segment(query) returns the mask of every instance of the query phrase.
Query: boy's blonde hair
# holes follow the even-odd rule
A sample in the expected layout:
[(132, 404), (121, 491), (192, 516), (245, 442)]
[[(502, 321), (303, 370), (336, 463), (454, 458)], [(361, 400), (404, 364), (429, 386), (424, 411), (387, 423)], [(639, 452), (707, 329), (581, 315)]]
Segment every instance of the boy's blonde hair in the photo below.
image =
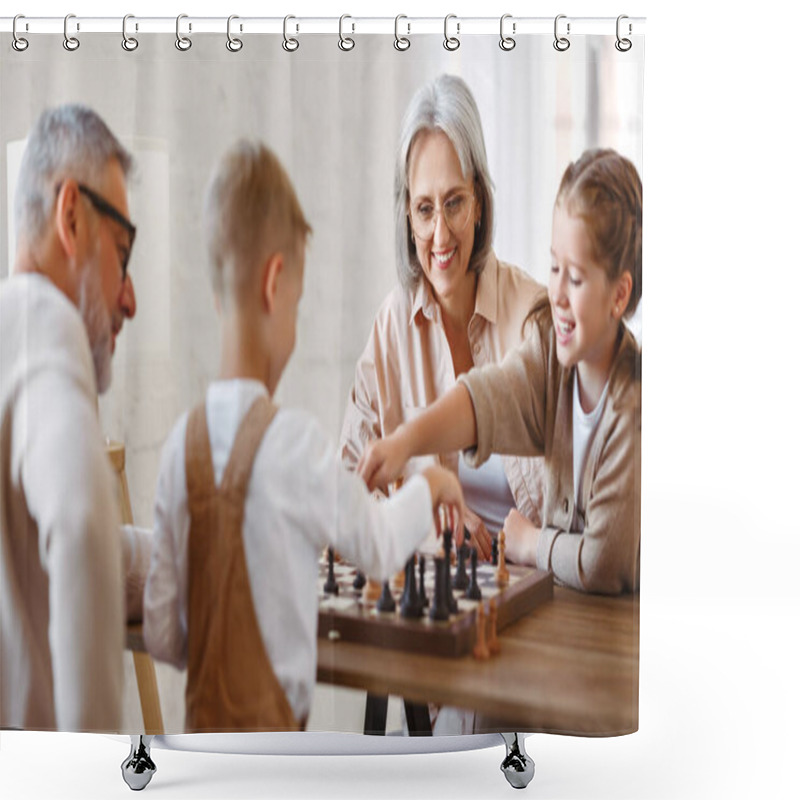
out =
[(595, 261), (606, 270), (609, 280), (613, 281), (628, 270), (632, 279), (631, 293), (625, 316), (633, 315), (641, 297), (642, 289), (642, 181), (633, 163), (610, 148), (585, 151), (579, 159), (568, 166), (562, 178), (555, 205), (562, 205), (570, 215), (583, 220), (588, 233)]
[(212, 177), (206, 193), (204, 217), (213, 288), (216, 295), (222, 299), (242, 300), (250, 293), (253, 274), (261, 262), (275, 252), (283, 252), (289, 262), (294, 262), (312, 229), (304, 215), (290, 179), (277, 157), (268, 147), (259, 142), (240, 140), (223, 156)]

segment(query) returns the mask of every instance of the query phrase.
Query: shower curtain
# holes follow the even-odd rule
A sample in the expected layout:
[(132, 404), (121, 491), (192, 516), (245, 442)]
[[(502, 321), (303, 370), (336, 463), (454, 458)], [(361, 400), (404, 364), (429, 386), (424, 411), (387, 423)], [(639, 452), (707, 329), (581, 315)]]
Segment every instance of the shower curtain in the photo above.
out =
[[(242, 47), (226, 48), (226, 34), (185, 34), (192, 46), (180, 50), (174, 33), (139, 34), (137, 49), (120, 48), (120, 34), (79, 33), (80, 48), (68, 51), (60, 34), (37, 34), (20, 53), (4, 42), (0, 54), (0, 176), (7, 186), (0, 196), (0, 277), (11, 275), (16, 247), (12, 199), (27, 134), (43, 108), (79, 101), (96, 110), (134, 156), (136, 167), (128, 188), (131, 217), (139, 230), (129, 269), (136, 286), (137, 312), (116, 344), (111, 389), (98, 400), (102, 429), (109, 438), (125, 444), (125, 470), (135, 524), (147, 530), (153, 523), (153, 503), (161, 449), (178, 416), (201, 399), (220, 366), (219, 336), (202, 229), (202, 198), (213, 165), (238, 138), (259, 139), (275, 152), (289, 174), (313, 231), (306, 256), (304, 295), (299, 310), (296, 347), (277, 392), (278, 405), (309, 411), (334, 442), (339, 438), (357, 363), (383, 300), (397, 285), (393, 180), (402, 117), (416, 90), (442, 73), (464, 79), (480, 112), (494, 194), (493, 252), (546, 287), (550, 276), (552, 209), (564, 168), (589, 148), (613, 148), (642, 170), (643, 37), (634, 37), (631, 49), (618, 48), (612, 25), (607, 35), (571, 36), (567, 46), (554, 47), (553, 35), (518, 36), (513, 46), (498, 47), (498, 35), (464, 36), (454, 49), (444, 48), (442, 35), (411, 35), (408, 48), (394, 47), (392, 36), (346, 32), (355, 42), (349, 50), (336, 33), (300, 36), (297, 50), (286, 49), (284, 36), (236, 34)], [(416, 653), (323, 635), (308, 730), (361, 732), (371, 705), (389, 695), (387, 730), (408, 731), (411, 714), (453, 707), (473, 711), (515, 730), (607, 735), (631, 732), (638, 728), (638, 593), (607, 598), (559, 586), (500, 630), (501, 653), (487, 660)], [(185, 675), (180, 671), (157, 663), (158, 693), (165, 733), (183, 731)], [(133, 664), (127, 661), (124, 731), (138, 732), (143, 725)], [(446, 676), (418, 685), (403, 669)], [(641, 344), (641, 304), (628, 324)], [(371, 672), (362, 664), (377, 661)]]

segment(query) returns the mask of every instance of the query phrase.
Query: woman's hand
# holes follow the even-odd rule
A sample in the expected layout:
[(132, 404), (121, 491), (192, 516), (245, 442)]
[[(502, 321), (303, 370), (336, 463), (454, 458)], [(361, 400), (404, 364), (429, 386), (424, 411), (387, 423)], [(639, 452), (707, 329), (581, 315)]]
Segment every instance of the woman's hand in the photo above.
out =
[(506, 550), (506, 556), (515, 563), (537, 567), (536, 555), (540, 530), (516, 509), (512, 509), (505, 519), (504, 526)]
[(409, 459), (409, 455), (404, 438), (399, 430), (384, 438), (372, 441), (367, 444), (358, 462), (357, 471), (366, 484), (369, 490), (373, 491), (377, 488), (386, 490), (390, 483), (400, 476), (405, 465)]
[(489, 560), (491, 556), (492, 544), (492, 539), (491, 535), (486, 528), (483, 520), (468, 507), (465, 506), (465, 511), (464, 524), (466, 528), (470, 533), (473, 545), (478, 552), (480, 559), (485, 560)]
[(446, 511), (450, 511), (449, 517), (456, 543), (460, 544), (463, 538), (463, 527), (466, 511), (463, 494), (459, 480), (451, 471), (439, 466), (431, 466), (422, 471), (422, 475), (428, 481), (432, 500), (432, 508), (436, 524), (437, 536), (441, 536), (442, 528), (440, 516), (438, 512), (440, 507), (445, 507)]

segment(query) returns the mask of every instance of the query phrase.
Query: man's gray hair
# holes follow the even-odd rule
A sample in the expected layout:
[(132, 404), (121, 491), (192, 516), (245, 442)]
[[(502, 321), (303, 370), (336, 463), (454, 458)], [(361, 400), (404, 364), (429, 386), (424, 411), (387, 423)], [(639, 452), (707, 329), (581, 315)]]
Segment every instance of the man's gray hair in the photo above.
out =
[(59, 182), (70, 178), (94, 188), (99, 185), (110, 160), (117, 160), (127, 178), (132, 167), (133, 159), (96, 112), (81, 104), (69, 104), (45, 110), (39, 117), (30, 133), (21, 164), (15, 198), (15, 225), (18, 240), (34, 241), (44, 233), (56, 199), (56, 187)]
[(413, 290), (424, 273), (417, 257), (408, 215), (409, 196), (408, 173), (409, 155), (417, 134), (424, 131), (440, 130), (448, 136), (457, 154), (463, 175), (475, 182), (477, 199), (481, 202), (480, 225), (476, 231), (469, 267), (476, 275), (481, 272), (492, 247), (493, 221), (493, 185), (489, 173), (480, 115), (472, 93), (461, 78), (449, 75), (441, 75), (418, 90), (412, 99), (403, 120), (395, 174), (395, 208), (397, 267), (399, 280), (406, 289)]

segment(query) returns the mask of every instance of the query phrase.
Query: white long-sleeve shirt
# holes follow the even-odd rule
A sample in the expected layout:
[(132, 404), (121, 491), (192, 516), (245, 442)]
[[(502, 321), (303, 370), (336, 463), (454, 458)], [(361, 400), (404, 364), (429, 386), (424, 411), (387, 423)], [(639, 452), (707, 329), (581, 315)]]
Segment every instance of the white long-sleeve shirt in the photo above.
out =
[[(318, 564), (322, 548), (328, 544), (375, 579), (386, 579), (397, 572), (433, 527), (431, 497), (426, 479), (416, 475), (391, 499), (382, 503), (371, 497), (362, 481), (340, 463), (335, 447), (314, 418), (299, 410), (279, 409), (264, 436), (253, 464), (243, 523), (243, 539), (252, 596), (260, 632), (275, 673), (298, 720), (308, 717), (315, 679), (318, 600)], [(163, 447), (155, 504), (153, 549), (145, 593), (143, 637), (152, 656), (184, 669), (187, 659), (188, 540), (190, 523), (187, 501), (185, 465), (185, 438), (188, 414), (183, 414)], [(215, 478), (219, 486), (240, 422), (256, 398), (267, 391), (261, 383), (249, 379), (213, 382), (206, 393), (206, 412)]]
[(39, 274), (19, 274), (0, 285), (0, 728), (118, 731), (121, 719), (124, 629), (122, 549), (112, 470), (104, 448), (96, 408), (96, 385), (87, 335), (78, 311), (49, 280)]

